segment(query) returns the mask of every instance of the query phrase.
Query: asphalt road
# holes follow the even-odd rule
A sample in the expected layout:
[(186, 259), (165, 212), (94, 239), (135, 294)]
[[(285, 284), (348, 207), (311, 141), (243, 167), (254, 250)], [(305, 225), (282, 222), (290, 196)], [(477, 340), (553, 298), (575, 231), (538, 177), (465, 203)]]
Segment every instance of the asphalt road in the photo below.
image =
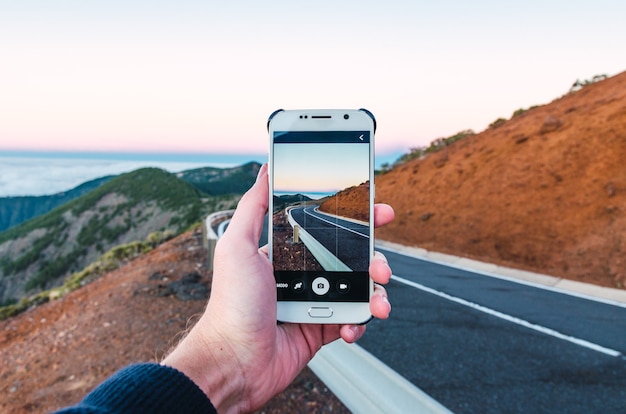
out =
[(304, 207), (291, 209), (291, 215), (301, 227), (350, 268), (355, 271), (367, 271), (368, 267), (369, 245), (368, 239), (367, 226), (345, 220), (340, 219), (336, 217), (317, 212), (316, 207)]
[(396, 278), (387, 286), (393, 307), (391, 317), (386, 321), (373, 321), (359, 344), (452, 411), (459, 413), (626, 413), (626, 308), (439, 265), (381, 249), (386, 255)]
[[(393, 369), (455, 413), (626, 413), (626, 307), (614, 305), (433, 263), (383, 249), (377, 248), (385, 253), (393, 270), (394, 278), (387, 287), (393, 311), (388, 321), (373, 320), (359, 344)], [(264, 244), (268, 237), (264, 232), (259, 245)]]

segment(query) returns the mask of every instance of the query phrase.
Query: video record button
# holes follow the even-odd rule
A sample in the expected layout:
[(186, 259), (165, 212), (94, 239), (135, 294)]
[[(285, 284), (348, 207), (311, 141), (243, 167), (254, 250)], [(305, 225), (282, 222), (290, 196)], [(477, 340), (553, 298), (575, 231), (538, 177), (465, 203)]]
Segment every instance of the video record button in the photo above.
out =
[(308, 312), (309, 316), (313, 318), (328, 318), (332, 316), (333, 314), (333, 310), (329, 307), (313, 307), (308, 310)]
[(336, 287), (337, 287), (337, 291), (340, 293), (348, 293), (350, 290), (351, 285), (349, 281), (345, 279), (341, 279), (343, 280), (339, 280)]

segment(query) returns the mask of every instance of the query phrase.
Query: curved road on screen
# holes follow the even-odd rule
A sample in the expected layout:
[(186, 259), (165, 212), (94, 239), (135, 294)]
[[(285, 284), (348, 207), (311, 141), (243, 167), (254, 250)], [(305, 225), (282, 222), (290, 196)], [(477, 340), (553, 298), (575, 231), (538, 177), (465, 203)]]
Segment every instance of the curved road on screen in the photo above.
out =
[(325, 214), (317, 210), (317, 206), (310, 206), (308, 207), (299, 207), (290, 209), (290, 215), (298, 224), (342, 262), (346, 264), (352, 271), (367, 271), (369, 263), (369, 250), (368, 229), (367, 225), (362, 224), (340, 218), (336, 216)]

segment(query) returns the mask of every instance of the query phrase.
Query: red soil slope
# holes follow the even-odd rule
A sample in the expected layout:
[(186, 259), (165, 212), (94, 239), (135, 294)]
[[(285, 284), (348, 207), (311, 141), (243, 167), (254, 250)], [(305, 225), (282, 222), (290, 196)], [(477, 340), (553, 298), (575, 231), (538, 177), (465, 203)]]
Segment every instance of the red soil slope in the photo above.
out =
[[(188, 232), (59, 300), (48, 303), (0, 323), (0, 413), (44, 413), (75, 403), (114, 371), (130, 363), (160, 360), (203, 311), (210, 286), (211, 276), (205, 265), (206, 251), (202, 246), (200, 233)], [(259, 412), (270, 413), (330, 412), (343, 413), (349, 412), (326, 387), (310, 371), (305, 370), (287, 390), (272, 400)]]
[(334, 196), (323, 202), (320, 206), (320, 210), (332, 214), (365, 222), (369, 222), (369, 181), (341, 191)]
[(396, 210), (396, 221), (377, 231), (377, 237), (400, 243), (612, 287), (623, 287), (626, 283), (626, 72), (562, 97), (549, 104), (532, 109), (498, 126), (461, 140), (429, 156), (406, 163), (377, 178), (377, 200), (391, 204)]

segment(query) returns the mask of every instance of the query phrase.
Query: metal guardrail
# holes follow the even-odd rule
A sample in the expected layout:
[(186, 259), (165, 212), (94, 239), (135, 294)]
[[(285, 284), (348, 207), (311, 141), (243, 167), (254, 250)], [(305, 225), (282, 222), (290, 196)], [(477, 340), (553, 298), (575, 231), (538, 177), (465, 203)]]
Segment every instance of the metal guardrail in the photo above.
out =
[(355, 344), (349, 345), (342, 340), (338, 340), (323, 347), (308, 364), (313, 371), (344, 404), (352, 413), (387, 414), (423, 413), (430, 414), (450, 414), (449, 410), (361, 347)]
[(235, 210), (225, 210), (210, 214), (205, 220), (202, 227), (203, 233), (203, 243), (208, 252), (207, 262), (210, 271), (213, 271), (213, 262), (215, 249), (219, 236), (215, 230), (213, 225), (231, 218)]
[(308, 232), (298, 224), (291, 214), (291, 209), (287, 209), (288, 221), (294, 230), (294, 234), (298, 234), (300, 241), (302, 241), (311, 253), (324, 269), (328, 271), (351, 271), (351, 269), (327, 249)]

